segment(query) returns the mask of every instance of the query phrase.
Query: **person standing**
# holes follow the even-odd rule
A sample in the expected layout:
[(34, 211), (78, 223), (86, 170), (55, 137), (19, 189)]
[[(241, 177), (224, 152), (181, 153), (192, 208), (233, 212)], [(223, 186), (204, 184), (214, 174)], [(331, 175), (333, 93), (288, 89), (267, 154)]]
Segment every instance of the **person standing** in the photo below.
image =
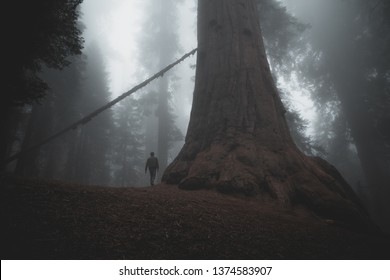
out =
[(147, 171), (147, 169), (149, 169), (150, 175), (150, 184), (153, 185), (156, 177), (156, 173), (158, 172), (159, 167), (159, 163), (157, 157), (154, 156), (154, 152), (151, 152), (149, 157), (146, 162), (145, 169), (145, 174)]

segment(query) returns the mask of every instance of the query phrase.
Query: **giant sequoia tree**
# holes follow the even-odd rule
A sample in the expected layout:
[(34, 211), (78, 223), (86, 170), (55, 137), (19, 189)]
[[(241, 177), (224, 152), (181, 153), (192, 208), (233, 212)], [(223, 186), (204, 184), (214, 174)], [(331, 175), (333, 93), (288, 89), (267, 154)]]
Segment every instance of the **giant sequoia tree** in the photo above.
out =
[(354, 221), (365, 220), (366, 215), (349, 186), (333, 166), (318, 158), (309, 158), (298, 150), (292, 140), (284, 117), (285, 112), (272, 78), (263, 46), (255, 1), (241, 0), (198, 0), (198, 51), (196, 77), (192, 111), (185, 143), (178, 156), (167, 169), (162, 180), (170, 184), (178, 184), (183, 188), (214, 188), (228, 192), (243, 192), (247, 194), (256, 194), (271, 198), (286, 206), (302, 204), (313, 210), (319, 215), (331, 218)]

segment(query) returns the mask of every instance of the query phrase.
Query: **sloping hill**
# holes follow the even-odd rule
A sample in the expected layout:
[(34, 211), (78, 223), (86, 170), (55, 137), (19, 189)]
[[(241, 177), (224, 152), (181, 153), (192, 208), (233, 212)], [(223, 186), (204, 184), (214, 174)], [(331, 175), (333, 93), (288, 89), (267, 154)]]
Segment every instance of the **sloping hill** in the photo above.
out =
[(390, 237), (372, 229), (355, 229), (330, 221), (326, 221), (308, 214), (302, 209), (290, 210), (278, 208), (268, 202), (254, 198), (226, 195), (210, 190), (185, 191), (173, 186), (163, 185), (141, 188), (123, 188), (84, 186), (51, 181), (35, 180), (7, 179), (1, 188), (2, 242), (1, 249), (2, 259), (390, 259)]

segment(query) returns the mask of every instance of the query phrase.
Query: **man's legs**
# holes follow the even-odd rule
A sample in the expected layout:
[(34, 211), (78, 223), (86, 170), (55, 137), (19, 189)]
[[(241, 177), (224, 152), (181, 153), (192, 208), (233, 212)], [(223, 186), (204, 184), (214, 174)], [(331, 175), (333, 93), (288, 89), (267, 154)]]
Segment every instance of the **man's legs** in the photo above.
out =
[(154, 185), (154, 183), (156, 175), (156, 169), (152, 168), (149, 168), (150, 174), (150, 184), (153, 185)]

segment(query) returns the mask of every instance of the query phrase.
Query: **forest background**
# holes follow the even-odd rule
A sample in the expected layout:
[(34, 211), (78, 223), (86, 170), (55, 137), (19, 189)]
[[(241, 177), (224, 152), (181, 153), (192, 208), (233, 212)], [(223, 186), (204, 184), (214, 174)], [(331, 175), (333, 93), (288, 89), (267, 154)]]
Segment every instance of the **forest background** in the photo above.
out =
[[(283, 102), (287, 110), (287, 117), (291, 132), (298, 147), (307, 154), (324, 158), (335, 166), (347, 180), (374, 216), (384, 223), (383, 214), (388, 212), (390, 177), (390, 45), (390, 5), (388, 1), (375, 1), (351, 0), (347, 1), (301, 0), (258, 0), (262, 31), (269, 62)], [(70, 30), (72, 40), (67, 41), (68, 52), (63, 52), (61, 58), (43, 57), (33, 47), (42, 45), (31, 30), (12, 30), (11, 41), (20, 46), (9, 50), (10, 56), (6, 63), (12, 75), (12, 65), (23, 65), (25, 70), (19, 91), (29, 94), (17, 96), (10, 94), (16, 89), (10, 85), (2, 111), (3, 131), (1, 156), (4, 160), (16, 152), (25, 149), (82, 117), (153, 74), (196, 46), (196, 1), (152, 0), (142, 1), (132, 0), (98, 1), (87, 0), (83, 1), (66, 1), (63, 11), (77, 28), (58, 23), (58, 30)], [(183, 144), (191, 108), (195, 62), (193, 57), (159, 80), (97, 117), (87, 124), (3, 167), (8, 172), (25, 177), (40, 177), (84, 184), (122, 186), (146, 186), (148, 181), (144, 173), (145, 161), (151, 151), (155, 151), (160, 161), (160, 174), (175, 157)], [(43, 4), (27, 10), (19, 15), (23, 22), (44, 10), (46, 1), (38, 1)]]

